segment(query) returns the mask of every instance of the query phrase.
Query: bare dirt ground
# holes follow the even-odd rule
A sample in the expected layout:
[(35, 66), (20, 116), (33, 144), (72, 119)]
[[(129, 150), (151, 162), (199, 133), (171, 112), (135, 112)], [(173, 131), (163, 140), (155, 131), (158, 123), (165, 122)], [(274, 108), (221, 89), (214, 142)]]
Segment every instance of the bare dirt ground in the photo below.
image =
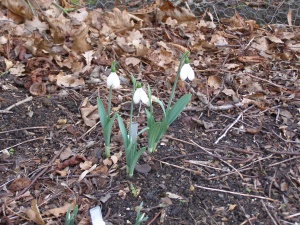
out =
[[(111, 28), (115, 36), (107, 43), (101, 35), (105, 28), (93, 24), (97, 14), (93, 18), (90, 31), (85, 33), (94, 52), (91, 61), (76, 56), (88, 50), (82, 44), (71, 50), (70, 43), (79, 43), (71, 34), (65, 35), (65, 44), (71, 52), (61, 52), (61, 58), (46, 53), (45, 45), (32, 43), (40, 52), (35, 51), (27, 45), (31, 39), (40, 40), (39, 32), (21, 37), (15, 33), (8, 35), (8, 24), (3, 25), (0, 57), (1, 61), (0, 94), (0, 150), (1, 224), (64, 224), (66, 212), (70, 206), (78, 205), (79, 209), (75, 224), (90, 224), (89, 210), (97, 205), (101, 206), (104, 219), (107, 224), (135, 224), (136, 208), (143, 201), (143, 211), (149, 219), (142, 224), (278, 224), (300, 224), (300, 138), (299, 48), (299, 28), (281, 27), (257, 27), (254, 22), (246, 22), (237, 16), (214, 27), (209, 19), (194, 19), (191, 24), (183, 19), (185, 11), (178, 17), (171, 13), (174, 8), (168, 8), (161, 22), (152, 21), (149, 15), (141, 17), (147, 25), (138, 27), (136, 17), (131, 29), (120, 31), (120, 27)], [(193, 82), (179, 82), (176, 94), (176, 99), (186, 93), (192, 93), (192, 99), (187, 108), (171, 126), (153, 154), (145, 152), (140, 159), (133, 178), (126, 176), (124, 149), (117, 124), (113, 127), (111, 158), (105, 160), (103, 134), (97, 118), (96, 101), (97, 95), (106, 102), (108, 93), (105, 80), (109, 72), (108, 68), (113, 58), (117, 61), (117, 71), (122, 77), (122, 88), (113, 92), (112, 110), (118, 111), (127, 121), (131, 96), (130, 71), (141, 81), (149, 84), (154, 95), (167, 103), (179, 57), (183, 49), (191, 50), (190, 60), (197, 77)], [(145, 113), (142, 106), (140, 112), (135, 114), (134, 120), (143, 128), (146, 124)], [(112, 26), (105, 17), (116, 19), (119, 14), (115, 10), (115, 14), (100, 14), (107, 27)], [(59, 77), (62, 71), (75, 77), (72, 81)], [(100, 30), (101, 44), (92, 36), (96, 29)], [(140, 136), (140, 145), (145, 146), (147, 142), (147, 134)], [(95, 165), (95, 169), (82, 177), (82, 173)], [(36, 82), (40, 85), (34, 94), (31, 88)], [(168, 17), (179, 20), (178, 25), (171, 21), (166, 22)], [(8, 16), (7, 7), (2, 7), (3, 16)], [(8, 61), (12, 62), (14, 70), (8, 70)], [(133, 41), (138, 36), (142, 47)], [(23, 71), (18, 69), (20, 64), (25, 66)], [(157, 106), (157, 119), (161, 116)], [(22, 76), (16, 75), (16, 69)], [(136, 105), (135, 112), (140, 110)]]

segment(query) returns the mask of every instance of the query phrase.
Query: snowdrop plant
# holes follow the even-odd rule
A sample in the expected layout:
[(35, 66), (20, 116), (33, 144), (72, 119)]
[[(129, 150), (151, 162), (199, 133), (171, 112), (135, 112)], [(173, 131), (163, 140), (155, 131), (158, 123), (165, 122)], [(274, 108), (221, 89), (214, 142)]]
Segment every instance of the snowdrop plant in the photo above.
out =
[(78, 205), (76, 205), (72, 213), (69, 211), (71, 211), (71, 207), (68, 208), (68, 211), (67, 211), (64, 225), (74, 225), (75, 219), (78, 212)]
[(111, 65), (111, 72), (107, 79), (107, 86), (109, 89), (108, 104), (107, 113), (106, 111), (103, 104), (102, 100), (98, 97), (97, 100), (98, 112), (102, 129), (105, 142), (105, 155), (107, 158), (110, 157), (110, 144), (111, 132), (114, 120), (116, 119), (117, 115), (118, 114), (114, 114), (112, 118), (110, 117), (111, 111), (111, 109), (112, 89), (118, 89), (120, 86), (120, 80), (117, 74), (116, 73), (116, 63), (114, 60)]
[[(165, 109), (164, 103), (157, 99), (153, 100), (159, 104), (163, 111), (163, 117), (161, 121), (155, 121), (153, 114), (152, 99), (150, 87), (148, 85), (149, 104), (150, 108), (146, 110), (147, 121), (148, 131), (148, 150), (150, 153), (154, 152), (159, 141), (166, 132), (168, 128), (171, 124), (179, 115), (187, 105), (191, 98), (191, 94), (186, 94), (183, 96), (171, 107), (173, 98), (175, 94), (175, 91), (177, 84), (179, 76), (184, 80), (188, 77), (190, 80), (194, 79), (194, 72), (188, 63), (188, 56), (189, 52), (185, 52), (181, 57), (179, 66), (177, 71), (175, 80), (173, 85), (172, 90), (168, 104), (167, 109)], [(185, 65), (182, 64), (185, 63)]]
[(140, 205), (139, 205), (137, 209), (137, 213), (135, 225), (139, 225), (143, 222), (147, 221), (148, 217), (145, 217), (145, 213), (143, 213), (141, 214), (140, 212), (142, 208), (143, 203), (142, 201)]
[(135, 78), (134, 78), (132, 74), (131, 75), (133, 86), (133, 90), (132, 95), (133, 97), (131, 102), (130, 117), (129, 127), (129, 131), (128, 133), (126, 129), (123, 120), (119, 114), (117, 118), (122, 138), (125, 149), (126, 167), (126, 172), (131, 178), (133, 175), (134, 169), (138, 160), (143, 153), (146, 149), (146, 147), (145, 147), (138, 149), (136, 136), (137, 136), (142, 133), (148, 129), (148, 127), (147, 127), (142, 130), (136, 135), (132, 134), (132, 129), (133, 104), (135, 103), (137, 104), (141, 101), (145, 103), (145, 104), (149, 101), (148, 97), (141, 87), (141, 84), (137, 83)]

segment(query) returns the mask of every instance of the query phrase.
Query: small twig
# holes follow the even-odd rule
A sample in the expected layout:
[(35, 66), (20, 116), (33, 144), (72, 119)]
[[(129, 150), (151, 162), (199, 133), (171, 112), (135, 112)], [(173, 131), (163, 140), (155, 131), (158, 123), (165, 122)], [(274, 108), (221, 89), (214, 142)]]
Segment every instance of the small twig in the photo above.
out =
[(251, 106), (247, 108), (248, 109), (243, 110), (235, 120), (225, 131), (215, 142), (214, 144), (218, 144), (218, 142), (226, 136), (228, 132), (239, 120), (246, 111), (254, 107), (254, 105)]
[(0, 110), (0, 113), (13, 113), (9, 111), (11, 110), (11, 109), (26, 102), (30, 101), (34, 98), (31, 96), (29, 97), (27, 97), (27, 98), (20, 101), (10, 106), (3, 110)]
[(300, 216), (300, 212), (298, 213), (287, 216), (283, 217), (286, 219), (290, 219), (297, 216)]
[(21, 213), (16, 212), (7, 205), (4, 206), (10, 211), (10, 212), (18, 217), (19, 217), (29, 222), (30, 221), (31, 221), (29, 218), (25, 217), (22, 215), (21, 214)]
[[(229, 167), (236, 171), (239, 175), (241, 178), (242, 180), (243, 178), (243, 177), (241, 173), (234, 167), (229, 163), (225, 161), (220, 157), (218, 156), (217, 158)], [(196, 145), (196, 146), (204, 151), (210, 155), (214, 157), (216, 157), (216, 156), (208, 151), (203, 147), (199, 145), (192, 140), (190, 138), (190, 142), (191, 142)]]
[(55, 155), (54, 156), (47, 166), (39, 173), (34, 177), (29, 186), (25, 188), (13, 199), (10, 201), (14, 201), (24, 194), (38, 179), (40, 177), (47, 171), (49, 167), (51, 167), (54, 162), (66, 148), (66, 146), (63, 146), (59, 152)]
[[(220, 160), (232, 160), (234, 164), (242, 164), (246, 163), (250, 161), (257, 155), (256, 153), (252, 153), (252, 156), (246, 159), (234, 158), (223, 157), (221, 156), (210, 153), (209, 151), (222, 151), (218, 149), (215, 149), (205, 148), (192, 141), (193, 142), (189, 142), (179, 139), (173, 137), (168, 135), (165, 135), (165, 137), (173, 140), (181, 142), (187, 144), (195, 146), (200, 148), (203, 150), (209, 155)], [(184, 155), (171, 156), (162, 158), (161, 160), (183, 158), (200, 154), (199, 152), (195, 152), (197, 153), (193, 153)], [(251, 154), (251, 152), (247, 151), (240, 150), (236, 150), (247, 154)], [(224, 152), (223, 149), (222, 152)]]
[(25, 130), (38, 129), (45, 129), (50, 127), (45, 126), (41, 126), (39, 127), (28, 127), (24, 128), (16, 129), (5, 131), (0, 132), (0, 134), (8, 133), (12, 132)]
[(36, 138), (24, 141), (24, 142), (19, 143), (12, 146), (10, 146), (1, 150), (0, 149), (0, 153), (7, 150), (11, 148), (13, 148), (20, 145), (33, 141), (37, 140), (44, 139), (44, 137), (40, 137)]
[(254, 75), (247, 73), (248, 74), (244, 74), (258, 80), (260, 80), (268, 83), (279, 88), (281, 88), (285, 90), (287, 90), (287, 88), (280, 85), (274, 83), (268, 80), (254, 76)]
[(106, 214), (103, 219), (105, 220), (109, 217), (111, 210), (111, 208), (108, 208), (108, 210)]
[(282, 140), (287, 143), (293, 143), (300, 144), (300, 142), (298, 141), (294, 141), (286, 140), (279, 135), (277, 134), (273, 131), (272, 132), (272, 133)]
[(155, 160), (163, 164), (164, 164), (175, 167), (176, 168), (177, 168), (191, 172), (195, 173), (196, 174), (202, 175), (202, 173), (198, 171), (193, 170), (179, 166), (165, 162), (157, 159), (152, 159)]
[(257, 198), (266, 200), (274, 202), (275, 202), (279, 201), (271, 198), (260, 196), (255, 195), (247, 194), (236, 192), (228, 191), (220, 189), (210, 188), (197, 185), (195, 185), (193, 186), (198, 188), (207, 190), (220, 192), (225, 193), (236, 195), (248, 197), (253, 198)]
[(96, 128), (96, 126), (101, 122), (99, 121), (94, 125), (87, 131), (76, 140), (78, 141), (80, 140), (84, 137), (90, 132)]
[(289, 161), (300, 158), (300, 156), (296, 156), (291, 158), (290, 158), (279, 162), (268, 165), (267, 167), (271, 167), (277, 165), (288, 162)]
[(273, 223), (273, 224), (278, 225), (278, 224), (274, 218), (272, 216), (272, 214), (271, 214), (263, 201), (262, 199), (261, 202), (268, 215), (271, 219)]
[(246, 214), (244, 207), (239, 203), (241, 202), (237, 201), (238, 204), (243, 213), (244, 213), (245, 217), (246, 218), (247, 218), (245, 222), (245, 223), (241, 223), (243, 224), (247, 223), (247, 222), (251, 225), (252, 225), (252, 224), (251, 220), (247, 217), (247, 212)]
[(164, 209), (164, 208), (160, 210), (154, 217), (151, 221), (148, 221), (150, 222), (146, 225), (151, 225), (157, 218), (162, 212)]
[[(237, 172), (228, 172), (230, 173), (219, 175), (221, 176), (216, 176), (208, 178), (207, 179), (207, 180), (220, 179), (222, 177), (224, 177), (235, 173)], [(250, 163), (253, 164), (264, 160), (272, 157), (274, 155), (269, 155), (271, 156), (268, 156), (264, 158), (259, 159), (253, 162)], [(251, 165), (246, 165), (242, 167), (239, 170), (240, 172), (252, 169), (253, 168), (246, 168)]]
[[(206, 105), (207, 105), (209, 110), (217, 111), (222, 110), (227, 110), (238, 107), (242, 107), (244, 104), (240, 102), (238, 103), (233, 104), (229, 104), (218, 106), (212, 105), (208, 100), (206, 96), (198, 92), (197, 94), (193, 88), (190, 88), (189, 91), (193, 94), (197, 96), (200, 101)], [(203, 111), (204, 108), (202, 107), (187, 107), (183, 110), (186, 111)]]
[(276, 151), (268, 149), (265, 148), (264, 150), (268, 152), (270, 152), (274, 154), (290, 155), (300, 155), (300, 151), (294, 152), (279, 151)]

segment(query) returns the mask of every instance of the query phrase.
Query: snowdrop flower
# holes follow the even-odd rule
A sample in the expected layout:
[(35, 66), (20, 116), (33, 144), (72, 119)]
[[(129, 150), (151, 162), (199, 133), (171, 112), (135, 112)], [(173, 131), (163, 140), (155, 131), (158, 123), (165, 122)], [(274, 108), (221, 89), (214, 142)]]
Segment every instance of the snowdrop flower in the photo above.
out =
[(133, 96), (133, 100), (135, 104), (138, 104), (141, 100), (144, 104), (149, 105), (149, 99), (146, 93), (142, 88), (143, 87), (138, 87), (140, 88), (137, 88)]
[(120, 88), (120, 80), (117, 74), (116, 73), (116, 61), (112, 61), (111, 68), (111, 72), (107, 79), (107, 86), (110, 88), (112, 85), (112, 88), (116, 89)]
[(111, 72), (107, 79), (107, 85), (110, 89), (111, 85), (114, 89), (116, 89), (120, 88), (120, 80), (117, 74), (115, 73), (117, 72)]
[(195, 74), (193, 69), (192, 68), (189, 63), (189, 59), (187, 58), (186, 57), (185, 63), (182, 67), (180, 72), (180, 76), (181, 80), (185, 81), (187, 77), (191, 82), (195, 77)]

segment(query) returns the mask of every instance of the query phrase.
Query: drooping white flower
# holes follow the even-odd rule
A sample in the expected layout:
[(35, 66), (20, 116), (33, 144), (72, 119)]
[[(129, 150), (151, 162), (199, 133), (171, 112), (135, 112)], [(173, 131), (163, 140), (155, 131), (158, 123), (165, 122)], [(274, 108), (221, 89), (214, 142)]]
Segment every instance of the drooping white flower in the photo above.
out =
[(182, 67), (180, 72), (180, 76), (181, 80), (184, 80), (182, 81), (186, 80), (187, 77), (191, 82), (195, 77), (195, 74), (193, 69), (192, 68), (189, 63), (185, 63)]
[(143, 89), (142, 87), (138, 88), (137, 88), (133, 96), (133, 100), (135, 104), (138, 104), (141, 100), (144, 104), (149, 105), (149, 99), (146, 93)]
[(116, 89), (120, 88), (120, 80), (117, 74), (115, 73), (117, 72), (111, 72), (107, 79), (107, 85), (110, 89), (111, 85), (114, 89)]

